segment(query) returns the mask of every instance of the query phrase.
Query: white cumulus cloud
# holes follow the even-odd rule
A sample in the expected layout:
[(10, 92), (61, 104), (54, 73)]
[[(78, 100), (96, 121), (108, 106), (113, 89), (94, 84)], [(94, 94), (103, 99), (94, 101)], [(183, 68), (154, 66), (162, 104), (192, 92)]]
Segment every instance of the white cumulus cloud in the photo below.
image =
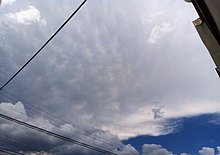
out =
[(173, 155), (173, 153), (168, 151), (168, 150), (164, 148), (160, 145), (152, 144), (146, 144), (142, 146), (143, 150), (143, 154), (141, 155)]
[(13, 4), (13, 3), (17, 1), (15, 0), (2, 0), (2, 4), (1, 2), (2, 7)]
[(1, 103), (0, 106), (0, 113), (13, 117), (24, 120), (26, 120), (27, 117), (25, 116), (27, 115), (26, 112), (26, 111), (23, 104), (20, 102), (16, 103), (18, 104), (5, 103)]
[(212, 148), (207, 147), (203, 147), (200, 151), (199, 149), (199, 154), (202, 155), (215, 155), (215, 150)]
[(218, 153), (217, 155), (220, 155), (220, 146), (217, 147)]
[(28, 25), (30, 25), (34, 23), (38, 23), (41, 24), (46, 25), (46, 21), (43, 19), (41, 17), (40, 11), (34, 6), (31, 5), (27, 8), (29, 9), (18, 11), (20, 12), (10, 13), (6, 14), (6, 16), (14, 22), (21, 24)]

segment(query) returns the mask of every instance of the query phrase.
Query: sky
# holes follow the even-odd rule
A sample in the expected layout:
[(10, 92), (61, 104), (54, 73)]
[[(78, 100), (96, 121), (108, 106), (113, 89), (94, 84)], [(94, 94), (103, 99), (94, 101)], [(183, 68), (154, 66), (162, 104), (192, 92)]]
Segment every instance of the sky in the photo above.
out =
[[(77, 14), (66, 26), (22, 72), (0, 92), (0, 112), (49, 130), (70, 136), (93, 145), (117, 152), (118, 154), (167, 155), (179, 154), (184, 155), (194, 154), (203, 155), (217, 155), (220, 145), (219, 134), (220, 84), (218, 76), (215, 71), (215, 66), (207, 50), (203, 44), (192, 23), (198, 16), (192, 5), (181, 0), (152, 1), (120, 0), (89, 0)], [(40, 47), (57, 29), (82, 1), (78, 0), (73, 1), (67, 0), (63, 1), (3, 0), (0, 9), (0, 85), (4, 84)], [(0, 124), (0, 135), (2, 139), (19, 143), (24, 147), (14, 148), (25, 152), (42, 151), (54, 154), (98, 154), (96, 152), (74, 145), (65, 142), (30, 130), (1, 119)], [(208, 133), (212, 133), (203, 140), (195, 139), (192, 135), (196, 134), (198, 130), (201, 131), (199, 138)], [(188, 141), (200, 143), (193, 148), (186, 145)], [(176, 146), (174, 138), (181, 141), (182, 147)], [(214, 138), (213, 145), (208, 141)], [(195, 124), (195, 128), (190, 127)]]

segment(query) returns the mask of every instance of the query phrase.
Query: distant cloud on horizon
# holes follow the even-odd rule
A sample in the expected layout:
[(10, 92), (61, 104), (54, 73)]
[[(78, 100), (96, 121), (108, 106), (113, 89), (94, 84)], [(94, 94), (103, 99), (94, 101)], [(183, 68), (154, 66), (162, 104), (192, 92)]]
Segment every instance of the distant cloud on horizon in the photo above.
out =
[[(71, 124), (57, 124), (57, 122), (52, 122), (55, 120), (59, 122), (57, 118), (49, 119), (49, 114), (45, 115), (46, 117), (39, 115), (31, 116), (32, 114), (27, 115), (26, 111), (22, 103), (20, 102), (15, 104), (7, 103), (0, 103), (0, 113), (17, 119), (33, 125), (43, 129), (63, 135), (72, 138), (90, 145), (96, 146), (103, 149), (114, 152), (120, 155), (174, 155), (176, 154), (164, 148), (160, 145), (154, 144), (144, 144), (142, 147), (142, 153), (138, 153), (138, 152), (134, 147), (129, 144), (128, 145), (124, 145), (117, 136), (112, 134), (108, 131), (97, 129), (92, 129), (88, 127), (81, 129)], [(16, 143), (21, 144), (24, 146), (31, 146), (22, 151), (19, 147), (19, 150), (27, 153), (34, 152), (42, 152), (50, 154), (55, 154), (59, 155), (66, 154), (71, 154), (75, 153), (80, 154), (87, 154), (96, 155), (97, 152), (87, 149), (77, 145), (71, 144), (44, 134), (35, 131), (10, 122), (0, 118), (0, 137), (2, 141), (6, 143), (11, 140)], [(220, 155), (220, 146), (218, 146), (215, 152), (215, 148), (204, 147), (197, 152), (201, 155)], [(182, 153), (179, 155), (191, 155), (186, 153)], [(214, 154), (217, 150), (218, 154)], [(34, 145), (36, 142), (37, 146)]]

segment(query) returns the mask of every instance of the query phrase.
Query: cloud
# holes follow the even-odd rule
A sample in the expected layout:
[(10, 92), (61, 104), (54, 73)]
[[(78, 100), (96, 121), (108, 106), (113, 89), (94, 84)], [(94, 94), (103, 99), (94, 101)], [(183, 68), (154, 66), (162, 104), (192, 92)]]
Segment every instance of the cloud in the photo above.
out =
[[(60, 123), (58, 118), (52, 118), (50, 114), (41, 112), (33, 115), (33, 113), (27, 113), (26, 109), (23, 104), (23, 103), (19, 102), (15, 104), (9, 103), (0, 103), (0, 113), (1, 113), (36, 126), (47, 130), (53, 132), (66, 136), (87, 144), (110, 151), (114, 152), (120, 155), (174, 155), (174, 153), (164, 148), (160, 145), (156, 144), (144, 144), (142, 147), (142, 153), (138, 152), (134, 147), (129, 144), (128, 145), (124, 145), (117, 136), (112, 134), (108, 131), (97, 129), (91, 128), (88, 126), (80, 127), (76, 127), (78, 126), (62, 121)], [(34, 153), (39, 152), (47, 154), (68, 155), (73, 154), (84, 155), (88, 154), (93, 155), (98, 155), (98, 152), (82, 147), (78, 145), (71, 144), (62, 140), (43, 134), (16, 124), (5, 120), (0, 117), (0, 136), (1, 140), (0, 143), (2, 147), (9, 147), (16, 151), (27, 153)], [(200, 155), (215, 155), (213, 148), (204, 147), (199, 151)], [(189, 154), (183, 153), (180, 155), (191, 155)], [(217, 147), (218, 152), (220, 152), (220, 147)]]
[[(110, 131), (123, 139), (140, 135), (162, 135), (174, 132), (177, 124), (169, 126), (169, 119), (216, 112), (220, 109), (219, 83), (208, 55), (190, 22), (197, 16), (191, 6), (181, 1), (174, 1), (170, 0), (164, 1), (157, 0), (148, 2), (144, 1), (130, 1), (125, 4), (123, 0), (113, 1), (102, 1), (94, 0), (91, 4), (89, 0), (74, 18), (41, 53), (5, 89), (21, 99), (12, 103), (22, 100), (25, 107), (30, 103), (48, 111), (72, 123)], [(14, 16), (15, 22), (0, 22), (0, 47), (1, 51), (0, 64), (0, 83), (2, 84), (26, 62), (52, 33), (61, 25), (66, 18), (77, 6), (80, 1), (49, 1), (42, 3), (38, 1), (31, 0), (21, 4), (16, 1), (9, 10)], [(152, 110), (156, 106), (151, 102), (157, 100), (164, 105), (164, 113), (161, 119), (154, 120), (154, 114)], [(25, 15), (21, 14), (22, 18), (13, 14), (28, 10), (35, 12), (30, 14), (30, 18)], [(152, 34), (155, 45), (159, 41), (159, 46), (151, 46), (146, 42)], [(142, 19), (146, 19), (151, 14), (156, 14), (151, 16), (151, 22), (143, 24)], [(41, 27), (38, 23), (42, 20), (47, 21), (47, 26)], [(33, 113), (33, 109), (26, 109), (27, 114)], [(28, 26), (22, 26), (21, 23), (26, 24), (33, 23)], [(1, 101), (11, 101), (5, 97)], [(153, 36), (152, 29), (156, 29)]]
[(172, 23), (161, 23), (163, 24), (154, 26), (151, 32), (150, 37), (149, 37), (147, 42), (150, 44), (154, 44), (158, 42), (159, 40), (160, 39), (164, 36), (168, 34), (174, 30), (174, 27), (170, 24)]
[(203, 147), (202, 150), (199, 150), (200, 155), (215, 155), (215, 150), (212, 148), (207, 147)]
[[(142, 148), (143, 148), (143, 152), (142, 155), (175, 155), (175, 154), (162, 147), (161, 145), (153, 144), (144, 144)], [(204, 147), (200, 150), (199, 149), (199, 154), (202, 155), (215, 155), (215, 150), (214, 148)], [(179, 155), (190, 155), (192, 154), (182, 153)], [(218, 153), (219, 151), (219, 147), (217, 147)], [(218, 155), (217, 153), (216, 155)]]
[(139, 154), (137, 150), (132, 146), (129, 144), (128, 145), (127, 144), (119, 154), (120, 155), (138, 155)]
[[(35, 116), (30, 117), (31, 114), (28, 116), (24, 108), (23, 103), (19, 102), (14, 105), (10, 103), (0, 103), (0, 113), (17, 119), (44, 129), (53, 132), (69, 137), (93, 146), (104, 149), (109, 151), (116, 152), (121, 155), (134, 155), (139, 153), (130, 145), (123, 145), (120, 141), (118, 137), (111, 134), (110, 132), (97, 129), (92, 129), (88, 128), (85, 130), (77, 128), (70, 124), (60, 124), (59, 126), (51, 123), (51, 121), (47, 118), (42, 118), (42, 116)], [(15, 124), (2, 119), (0, 119), (1, 142), (0, 143), (5, 142), (3, 145), (8, 144), (12, 144), (11, 148), (13, 148), (18, 151), (29, 152), (46, 152), (59, 155), (60, 154), (64, 155), (73, 154), (92, 154), (97, 155), (97, 152), (89, 149), (86, 149), (78, 145), (71, 144), (69, 143), (32, 130)], [(12, 147), (14, 143), (16, 147), (15, 143), (20, 144), (17, 148)]]
[(10, 19), (11, 21), (16, 22), (20, 24), (26, 25), (30, 25), (36, 23), (43, 24), (41, 25), (46, 25), (46, 21), (43, 19), (41, 17), (39, 10), (34, 6), (30, 5), (29, 7), (28, 5), (28, 9), (19, 11), (20, 12), (10, 13), (6, 14), (6, 17)]
[(164, 113), (162, 110), (163, 106), (159, 106), (157, 107), (152, 109), (153, 115), (154, 113), (154, 118), (155, 120), (158, 119), (162, 118)]
[(169, 150), (164, 149), (161, 145), (151, 144), (146, 144), (144, 145), (143, 146), (143, 154), (141, 155), (173, 155), (173, 153), (168, 151)]
[[(202, 155), (215, 155), (215, 153), (215, 149), (213, 148), (207, 147), (203, 147), (200, 151), (199, 149), (199, 154)], [(216, 155), (219, 155), (220, 153), (220, 148), (218, 145), (217, 147), (217, 151), (218, 153)]]
[(220, 146), (217, 147), (218, 154), (216, 155), (220, 155)]
[(13, 3), (17, 1), (15, 0), (2, 0), (1, 5), (2, 7), (6, 7), (5, 6), (13, 4)]
[[(143, 148), (142, 152), (143, 151), (142, 155), (175, 155), (175, 154), (162, 147), (161, 145), (153, 144), (144, 144), (142, 148)], [(214, 148), (204, 147), (200, 150), (199, 149), (199, 154), (202, 155), (215, 155), (215, 150)], [(179, 155), (190, 155), (192, 154), (182, 153)], [(217, 147), (218, 153), (219, 151), (219, 147)]]
[(21, 119), (25, 121), (27, 117), (25, 116), (27, 115), (23, 104), (20, 102), (18, 102), (18, 103), (14, 105), (15, 104), (7, 103), (1, 103), (0, 106), (0, 112), (6, 115), (16, 118)]
[[(60, 146), (53, 149), (51, 152), (55, 154), (62, 155), (69, 155), (73, 154), (84, 155), (88, 154), (95, 155), (101, 154), (100, 155), (103, 153), (98, 153), (94, 151), (83, 149), (80, 147), (72, 145), (67, 144), (67, 145)], [(119, 155), (139, 155), (139, 153), (134, 149), (135, 148), (130, 145), (125, 145), (127, 146), (124, 146), (122, 150), (118, 151), (113, 151)], [(103, 147), (105, 146), (100, 146)]]

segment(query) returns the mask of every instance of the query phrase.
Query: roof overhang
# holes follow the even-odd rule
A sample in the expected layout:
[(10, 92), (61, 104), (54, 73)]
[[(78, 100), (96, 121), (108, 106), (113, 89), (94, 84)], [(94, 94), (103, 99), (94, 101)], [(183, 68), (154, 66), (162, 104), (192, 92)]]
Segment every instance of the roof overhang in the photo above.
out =
[(200, 17), (200, 18), (194, 21), (193, 22), (203, 42), (206, 46), (209, 51), (209, 52), (217, 67), (216, 70), (219, 76), (220, 76), (220, 31), (220, 0), (191, 0), (191, 1), (193, 4)]

